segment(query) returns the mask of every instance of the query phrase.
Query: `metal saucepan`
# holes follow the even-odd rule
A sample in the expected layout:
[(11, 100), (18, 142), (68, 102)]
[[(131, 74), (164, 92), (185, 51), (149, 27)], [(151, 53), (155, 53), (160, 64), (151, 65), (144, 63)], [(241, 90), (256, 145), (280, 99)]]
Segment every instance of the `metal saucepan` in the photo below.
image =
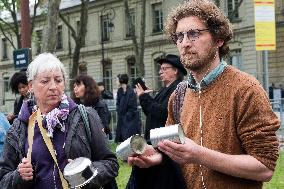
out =
[(92, 168), (91, 164), (91, 160), (87, 158), (83, 157), (79, 157), (68, 163), (65, 167), (63, 173), (64, 177), (67, 181), (69, 184), (70, 188), (78, 188), (83, 186), (87, 184), (98, 174), (98, 170), (94, 168)]

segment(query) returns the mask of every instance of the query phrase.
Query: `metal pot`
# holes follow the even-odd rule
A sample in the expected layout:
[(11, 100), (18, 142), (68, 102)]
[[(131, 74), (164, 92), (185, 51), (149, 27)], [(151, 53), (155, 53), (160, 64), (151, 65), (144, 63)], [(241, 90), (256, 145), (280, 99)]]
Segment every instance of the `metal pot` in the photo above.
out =
[(91, 167), (91, 160), (87, 158), (83, 157), (80, 157), (75, 159), (66, 165), (64, 169), (63, 174), (68, 183), (71, 188), (78, 188), (83, 186), (89, 183), (98, 173), (97, 169)]

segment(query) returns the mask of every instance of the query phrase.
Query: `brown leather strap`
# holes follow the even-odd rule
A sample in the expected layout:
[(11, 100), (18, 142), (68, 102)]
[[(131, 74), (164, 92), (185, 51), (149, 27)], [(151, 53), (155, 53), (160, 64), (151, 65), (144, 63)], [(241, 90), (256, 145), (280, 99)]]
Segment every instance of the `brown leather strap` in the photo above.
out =
[(37, 115), (35, 111), (29, 118), (28, 129), (28, 144), (29, 146), (27, 154), (27, 158), (29, 161), (30, 163), (31, 161), (31, 157), (33, 142), (34, 132), (34, 128), (35, 124), (36, 116)]

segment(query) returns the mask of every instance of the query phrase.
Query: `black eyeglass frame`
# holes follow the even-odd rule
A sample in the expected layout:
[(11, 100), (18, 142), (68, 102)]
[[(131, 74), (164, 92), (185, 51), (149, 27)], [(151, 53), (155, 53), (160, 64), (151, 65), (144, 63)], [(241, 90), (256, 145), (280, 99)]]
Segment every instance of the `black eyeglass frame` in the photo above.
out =
[[(184, 37), (186, 33), (187, 38), (192, 41), (194, 41), (200, 37), (201, 33), (201, 32), (205, 31), (209, 31), (209, 29), (207, 28), (203, 29), (191, 29), (185, 32), (179, 32), (175, 34), (171, 35), (171, 38), (175, 44), (180, 43), (184, 40)], [(179, 36), (181, 37), (178, 37)]]

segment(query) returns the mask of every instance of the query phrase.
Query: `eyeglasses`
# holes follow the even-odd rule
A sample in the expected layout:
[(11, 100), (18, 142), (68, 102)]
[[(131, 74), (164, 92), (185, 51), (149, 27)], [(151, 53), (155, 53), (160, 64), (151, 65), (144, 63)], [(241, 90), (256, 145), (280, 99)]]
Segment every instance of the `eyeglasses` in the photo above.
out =
[(165, 71), (170, 68), (174, 68), (171, 66), (166, 66), (168, 67), (164, 66), (166, 67), (160, 67), (160, 71), (164, 72)]
[(174, 43), (178, 44), (176, 43), (181, 43), (183, 40), (186, 33), (187, 38), (192, 41), (194, 41), (198, 39), (203, 31), (209, 31), (209, 29), (205, 28), (207, 29), (192, 29), (185, 32), (180, 32), (172, 35), (171, 37), (174, 42)]

